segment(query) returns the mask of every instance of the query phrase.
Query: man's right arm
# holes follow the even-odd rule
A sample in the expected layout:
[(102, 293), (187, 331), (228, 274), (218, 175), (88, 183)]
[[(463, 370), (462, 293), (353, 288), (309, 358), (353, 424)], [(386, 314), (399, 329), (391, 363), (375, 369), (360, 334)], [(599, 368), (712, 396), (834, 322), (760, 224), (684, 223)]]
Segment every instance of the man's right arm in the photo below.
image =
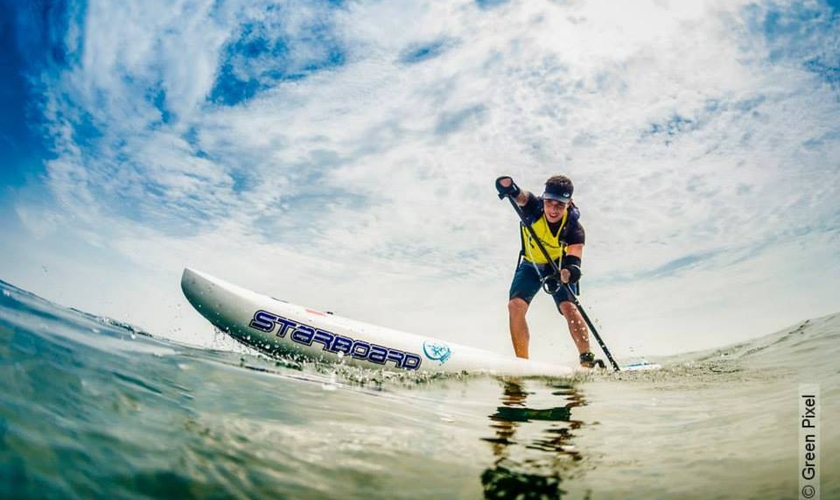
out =
[(522, 189), (520, 193), (515, 199), (516, 202), (519, 206), (523, 207), (528, 203), (530, 196), (531, 198), (531, 193), (527, 191), (523, 190)]

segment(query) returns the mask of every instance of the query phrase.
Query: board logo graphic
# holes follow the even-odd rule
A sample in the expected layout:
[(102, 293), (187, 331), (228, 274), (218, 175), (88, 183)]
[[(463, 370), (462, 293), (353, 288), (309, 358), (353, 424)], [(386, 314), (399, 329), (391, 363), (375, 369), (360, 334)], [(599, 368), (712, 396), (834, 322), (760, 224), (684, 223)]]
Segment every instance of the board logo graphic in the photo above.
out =
[[(257, 310), (254, 315), (248, 327), (270, 334), (274, 333), (277, 338), (290, 340), (298, 345), (306, 347), (314, 347), (318, 344), (322, 345), (321, 350), (330, 353), (351, 356), (355, 359), (363, 360), (380, 365), (385, 365), (388, 361), (393, 362), (396, 367), (408, 370), (417, 370), (422, 362), (422, 358), (416, 354), (337, 334), (295, 321), (264, 310)], [(259, 349), (268, 347), (263, 340), (255, 342), (247, 335), (245, 342)], [(276, 349), (280, 344), (275, 340), (274, 345)], [(236, 336), (242, 341), (242, 336)]]
[(449, 359), (452, 353), (450, 348), (446, 343), (426, 340), (423, 344), (423, 349), (425, 354), (430, 360), (437, 361), (442, 365)]

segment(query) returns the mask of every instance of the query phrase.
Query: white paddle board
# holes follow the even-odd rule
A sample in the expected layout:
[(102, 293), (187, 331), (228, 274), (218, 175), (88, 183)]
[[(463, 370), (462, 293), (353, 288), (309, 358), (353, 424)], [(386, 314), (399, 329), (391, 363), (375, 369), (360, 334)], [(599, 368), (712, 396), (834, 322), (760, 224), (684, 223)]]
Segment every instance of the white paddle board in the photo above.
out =
[(576, 371), (567, 366), (531, 361), (458, 344), (431, 337), (394, 330), (341, 317), (285, 302), (245, 289), (187, 267), (182, 274), (181, 287), (186, 297), (199, 313), (214, 325), (240, 342), (270, 355), (301, 355), (311, 359), (340, 361), (351, 365), (395, 371), (425, 371), (454, 373), (469, 372), (483, 372), (516, 376), (545, 376), (562, 377), (571, 375)]

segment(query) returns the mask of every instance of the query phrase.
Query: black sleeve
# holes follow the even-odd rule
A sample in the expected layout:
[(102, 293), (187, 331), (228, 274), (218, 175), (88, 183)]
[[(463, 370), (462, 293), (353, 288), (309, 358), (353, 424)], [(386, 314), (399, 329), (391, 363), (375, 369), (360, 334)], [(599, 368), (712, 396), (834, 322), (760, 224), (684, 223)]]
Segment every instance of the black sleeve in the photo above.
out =
[(563, 239), (567, 245), (585, 244), (585, 232), (584, 228), (580, 222), (576, 220), (571, 224), (569, 224), (564, 232), (565, 233)]
[(522, 211), (526, 219), (531, 219), (541, 210), (541, 205), (539, 199), (533, 193), (529, 192), (528, 195), (528, 199), (526, 203), (522, 208)]

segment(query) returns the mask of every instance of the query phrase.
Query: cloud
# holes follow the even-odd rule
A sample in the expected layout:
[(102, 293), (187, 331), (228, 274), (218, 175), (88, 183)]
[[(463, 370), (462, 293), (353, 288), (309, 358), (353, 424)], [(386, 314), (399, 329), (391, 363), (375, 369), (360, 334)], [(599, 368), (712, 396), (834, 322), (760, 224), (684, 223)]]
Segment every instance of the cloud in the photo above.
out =
[[(722, 342), (745, 330), (746, 319), (730, 329), (720, 317), (765, 317), (765, 303), (784, 303), (779, 295), (752, 302), (748, 294), (767, 285), (775, 269), (790, 265), (792, 242), (802, 242), (803, 274), (822, 266), (830, 277), (840, 272), (826, 251), (838, 232), (838, 102), (835, 90), (837, 14), (821, 4), (732, 2), (722, 5), (655, 2), (421, 2), (185, 1), (175, 2), (71, 3), (45, 27), (28, 21), (49, 36), (30, 46), (59, 55), (39, 58), (23, 69), (39, 97), (30, 104), (43, 117), (42, 132), (52, 148), (42, 176), (14, 194), (14, 215), (22, 225), (3, 229), (22, 243), (2, 272), (66, 295), (84, 276), (69, 263), (95, 247), (98, 261), (131, 270), (123, 280), (162, 294), (140, 319), (167, 333), (184, 320), (167, 309), (179, 300), (176, 275), (186, 264), (291, 300), (414, 331), (441, 330), (458, 342), (508, 349), (504, 303), (519, 244), (516, 216), (496, 198), (492, 183), (499, 174), (513, 175), (522, 187), (538, 192), (548, 176), (561, 171), (573, 177), (588, 239), (584, 263), (587, 295), (610, 322), (632, 324), (631, 338), (693, 340), (699, 329), (717, 331), (707, 342)], [(769, 315), (777, 322), (797, 320), (832, 307), (826, 291), (816, 285), (805, 292), (813, 301)], [(107, 285), (76, 306), (121, 317), (130, 306), (97, 299), (120, 295)], [(19, 270), (52, 260), (63, 263), (62, 284)], [(555, 331), (560, 323), (549, 305), (531, 312), (536, 331)], [(726, 288), (726, 304), (707, 298)], [(26, 245), (42, 246), (36, 257), (25, 254)], [(779, 286), (791, 286), (796, 277), (785, 275)], [(728, 312), (710, 314), (710, 303)]]
[(285, 82), (301, 80), (317, 72), (338, 68), (345, 63), (346, 55), (331, 20), (334, 11), (329, 4), (318, 2), (305, 3), (304, 2), (258, 4), (237, 15), (240, 24), (234, 39), (226, 43), (221, 57), (223, 61), (210, 96), (211, 101), (226, 105), (235, 105), (253, 98), (257, 93)]
[(415, 64), (423, 62), (441, 55), (453, 47), (458, 42), (444, 38), (430, 42), (411, 44), (401, 51), (399, 58), (400, 62), (406, 64)]
[(797, 66), (816, 75), (837, 90), (838, 76), (840, 69), (840, 49), (838, 49), (838, 30), (840, 22), (835, 6), (828, 2), (794, 2), (769, 2), (761, 6), (757, 5), (745, 9), (744, 14), (747, 27), (755, 34), (760, 35), (766, 51), (766, 61), (772, 64), (784, 66)]

